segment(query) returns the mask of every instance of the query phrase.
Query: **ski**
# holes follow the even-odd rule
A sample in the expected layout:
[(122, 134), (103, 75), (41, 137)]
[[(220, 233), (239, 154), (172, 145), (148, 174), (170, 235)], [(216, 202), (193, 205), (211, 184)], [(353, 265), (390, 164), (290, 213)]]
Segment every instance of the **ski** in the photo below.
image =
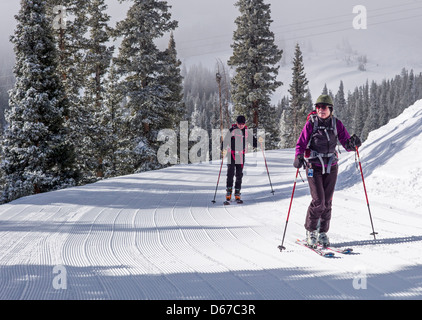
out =
[[(227, 200), (222, 203), (225, 205), (230, 205), (231, 203), (232, 202)], [(238, 204), (242, 204), (243, 202), (243, 200), (236, 200), (234, 201)]]
[(343, 254), (351, 254), (353, 253), (353, 249), (351, 248), (339, 248), (328, 246), (325, 247), (319, 244), (318, 243), (318, 248), (321, 248), (335, 252)]
[(304, 240), (297, 239), (296, 242), (297, 243), (313, 251), (319, 255), (325, 257), (333, 257), (335, 256), (334, 252), (327, 251), (320, 247), (313, 248), (307, 245), (306, 241)]

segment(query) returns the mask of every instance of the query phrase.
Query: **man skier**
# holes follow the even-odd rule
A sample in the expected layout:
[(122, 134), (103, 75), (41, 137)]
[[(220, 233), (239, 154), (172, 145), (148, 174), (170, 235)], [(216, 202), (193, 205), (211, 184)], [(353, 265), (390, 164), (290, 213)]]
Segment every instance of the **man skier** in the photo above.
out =
[(331, 214), (332, 200), (337, 178), (338, 168), (336, 146), (338, 140), (347, 151), (353, 151), (361, 145), (361, 141), (356, 135), (350, 136), (342, 122), (333, 116), (333, 103), (331, 97), (327, 95), (320, 95), (315, 104), (316, 114), (311, 116), (304, 127), (297, 142), (294, 164), (294, 168), (306, 167), (306, 172), (312, 200), (308, 208), (306, 217), (305, 226), (307, 233), (307, 244), (313, 248), (319, 243), (324, 246), (329, 246), (329, 239), (327, 235), (330, 226)]
[[(241, 191), (243, 172), (243, 168), (245, 161), (245, 154), (247, 150), (248, 129), (246, 125), (246, 121), (245, 116), (241, 115), (236, 118), (236, 124), (233, 124), (222, 143), (222, 148), (223, 158), (227, 153), (227, 161), (228, 159), (227, 168), (226, 191), (226, 200), (225, 204), (229, 204), (232, 196), (233, 186), (233, 182), (235, 189), (235, 201), (242, 203), (240, 189)], [(256, 137), (253, 135), (253, 145), (256, 146)], [(262, 142), (263, 140), (261, 136), (258, 140)], [(234, 176), (236, 178), (234, 184)]]

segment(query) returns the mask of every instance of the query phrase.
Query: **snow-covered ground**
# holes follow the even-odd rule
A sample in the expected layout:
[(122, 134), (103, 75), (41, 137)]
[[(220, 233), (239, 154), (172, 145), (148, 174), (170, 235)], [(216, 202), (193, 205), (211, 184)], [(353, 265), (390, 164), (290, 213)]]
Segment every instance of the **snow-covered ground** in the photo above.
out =
[(342, 247), (353, 247), (355, 253), (351, 255), (336, 254), (336, 258), (324, 258), (295, 243), (295, 239), (304, 237), (304, 218), (310, 199), (307, 183), (298, 181), (285, 240), (286, 251), (279, 251), (295, 174), (292, 149), (266, 152), (267, 159), (275, 194), (272, 194), (261, 153), (248, 154), (243, 193), (244, 205), (223, 206), (225, 167), (219, 187), (216, 204), (212, 204), (220, 163), (181, 165), (162, 170), (120, 177), (80, 187), (26, 197), (0, 207), (0, 299), (258, 299), (422, 299), (421, 253), (422, 233), (421, 193), (422, 189), (422, 100), (385, 126), (371, 133), (360, 152), (375, 230), (379, 233), (376, 240), (370, 235), (371, 227), (360, 174), (356, 167), (354, 154), (342, 152), (341, 169), (333, 202), (333, 216), (330, 233), (332, 244)]

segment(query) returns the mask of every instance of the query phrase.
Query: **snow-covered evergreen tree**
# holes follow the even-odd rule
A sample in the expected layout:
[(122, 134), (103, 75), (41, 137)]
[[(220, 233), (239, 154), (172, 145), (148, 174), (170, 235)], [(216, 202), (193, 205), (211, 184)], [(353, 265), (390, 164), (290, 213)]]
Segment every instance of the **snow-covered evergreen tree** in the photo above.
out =
[(361, 136), (362, 130), (366, 119), (364, 115), (365, 113), (365, 109), (362, 90), (358, 88), (356, 88), (352, 96), (353, 97), (353, 101), (351, 104), (351, 106), (353, 114), (353, 133), (358, 134), (356, 135)]
[(108, 81), (105, 90), (105, 98), (104, 102), (106, 110), (104, 121), (104, 129), (107, 133), (107, 137), (104, 137), (105, 141), (109, 148), (107, 154), (103, 160), (103, 164), (105, 169), (105, 177), (110, 177), (123, 175), (133, 173), (133, 165), (127, 161), (130, 157), (131, 137), (129, 123), (129, 111), (126, 107), (126, 101), (121, 89), (115, 65), (112, 64), (109, 71)]
[(345, 98), (344, 87), (343, 81), (340, 81), (340, 83), (338, 91), (334, 98), (333, 103), (334, 101), (334, 110), (333, 112), (336, 117), (342, 119), (346, 116), (346, 112), (347, 102)]
[(46, 9), (52, 25), (58, 51), (57, 72), (62, 82), (69, 105), (68, 112), (65, 122), (65, 126), (69, 129), (69, 141), (74, 147), (76, 151), (76, 162), (80, 175), (77, 182), (80, 184), (89, 181), (86, 171), (86, 161), (84, 157), (84, 153), (80, 152), (81, 147), (88, 142), (86, 140), (87, 134), (85, 130), (87, 118), (89, 118), (88, 112), (83, 107), (81, 94), (84, 90), (85, 80), (85, 65), (83, 61), (86, 51), (86, 40), (85, 36), (88, 32), (87, 15), (88, 5), (91, 1), (81, 0), (46, 0)]
[(276, 80), (278, 73), (279, 66), (278, 64), (282, 56), (282, 50), (278, 49), (274, 42), (274, 34), (270, 29), (270, 24), (272, 23), (270, 5), (265, 4), (263, 0), (239, 0), (234, 4), (239, 8), (240, 16), (236, 18), (235, 22), (237, 26), (233, 36), (233, 42), (231, 46), (233, 49), (233, 54), (228, 61), (228, 65), (235, 68), (236, 73), (232, 79), (232, 97), (235, 107), (235, 114), (241, 114), (245, 115), (250, 128), (256, 128), (265, 129), (267, 134), (266, 147), (272, 148), (277, 147), (279, 141), (273, 141), (279, 137), (278, 124), (272, 116), (276, 110), (270, 103), (271, 95), (282, 83)]
[(422, 99), (422, 72), (420, 72), (415, 81), (415, 101), (421, 99)]
[(288, 108), (285, 115), (290, 123), (292, 127), (292, 140), (286, 145), (283, 147), (294, 147), (302, 129), (305, 125), (308, 113), (312, 110), (312, 101), (309, 101), (307, 96), (308, 90), (307, 86), (308, 82), (304, 69), (302, 53), (299, 44), (296, 44), (292, 70), (292, 82), (288, 91), (291, 95)]
[(417, 96), (416, 79), (413, 69), (412, 69), (409, 74), (408, 91), (408, 95), (406, 98), (406, 102), (409, 106), (410, 105), (415, 101), (417, 100)]
[(114, 48), (107, 45), (110, 40), (111, 29), (108, 25), (110, 18), (106, 12), (107, 6), (103, 0), (91, 0), (87, 3), (86, 14), (88, 34), (84, 40), (84, 46), (82, 61), (84, 80), (84, 90), (78, 114), (75, 114), (78, 118), (79, 125), (77, 129), (79, 134), (75, 145), (78, 157), (78, 162), (81, 167), (83, 178), (82, 182), (88, 182), (94, 180), (98, 177), (104, 177), (104, 159), (110, 151), (111, 145), (106, 143), (110, 133), (106, 130), (108, 127), (106, 121), (110, 118), (106, 115), (107, 110), (104, 104), (105, 94), (105, 83), (111, 60)]
[(193, 113), (191, 114), (190, 121), (190, 126), (191, 128), (196, 127), (202, 127), (202, 108), (197, 104), (199, 103), (195, 103)]
[(326, 95), (328, 95), (328, 89), (326, 83), (325, 83), (322, 91), (321, 94)]
[(380, 105), (382, 109), (382, 112), (380, 112), (378, 121), (381, 126), (386, 124), (388, 122), (389, 116), (388, 108), (387, 107), (389, 103), (388, 104), (389, 81), (388, 81), (384, 79), (381, 84), (380, 87), (379, 95)]
[(177, 21), (171, 20), (171, 15), (169, 11), (169, 6), (166, 1), (150, 0), (133, 0), (133, 4), (129, 9), (125, 19), (117, 23), (116, 33), (122, 40), (118, 55), (115, 60), (117, 71), (121, 77), (121, 89), (127, 98), (127, 107), (129, 111), (130, 140), (131, 144), (127, 150), (127, 163), (131, 165), (134, 171), (141, 171), (160, 168), (162, 166), (158, 163), (157, 154), (160, 143), (157, 139), (158, 133), (161, 129), (167, 128), (167, 119), (166, 114), (168, 106), (168, 98), (170, 91), (168, 85), (162, 82), (163, 74), (167, 71), (163, 59), (163, 53), (157, 47), (154, 41), (177, 27)]
[(368, 136), (369, 132), (376, 129), (380, 127), (379, 122), (379, 116), (382, 111), (380, 105), (379, 100), (378, 87), (374, 81), (371, 83), (370, 90), (369, 107), (368, 114), (362, 132), (361, 139), (366, 140)]
[[(293, 131), (293, 127), (291, 124), (291, 111), (290, 106), (282, 111), (279, 122), (280, 132), (280, 148), (291, 148), (293, 143), (291, 142), (295, 140), (295, 137)], [(298, 136), (297, 138), (296, 136), (296, 142), (297, 140)]]
[(167, 118), (166, 120), (168, 129), (177, 129), (180, 123), (184, 118), (186, 111), (185, 105), (183, 101), (183, 79), (180, 67), (182, 62), (177, 58), (176, 41), (175, 43), (173, 32), (171, 32), (167, 49), (163, 53), (162, 60), (164, 70), (160, 82), (167, 85), (169, 91), (166, 98), (167, 106), (165, 114)]
[(4, 117), (5, 113), (9, 106), (9, 97), (8, 92), (13, 86), (15, 80), (13, 73), (13, 67), (14, 59), (9, 59), (5, 58), (1, 63), (0, 68), (0, 137), (3, 132), (6, 125), (6, 122)]
[(396, 117), (402, 112), (401, 105), (401, 90), (402, 88), (401, 83), (401, 79), (400, 75), (396, 75), (392, 81), (391, 80), (390, 95), (390, 102), (388, 106), (389, 113), (392, 118)]
[[(46, 6), (47, 12), (51, 20), (58, 50), (58, 71), (65, 89), (67, 98), (69, 101), (69, 113), (70, 127), (74, 126), (73, 119), (77, 127), (78, 124), (74, 118), (78, 116), (80, 105), (80, 92), (83, 88), (85, 79), (83, 70), (85, 65), (82, 62), (85, 52), (85, 40), (84, 35), (88, 32), (87, 17), (87, 7), (90, 1), (82, 0), (46, 0)], [(56, 21), (60, 16), (65, 20)]]
[(52, 31), (51, 20), (47, 17), (44, 0), (22, 0), (19, 13), (16, 17), (17, 25), (14, 34), (11, 38), (16, 56), (16, 64), (14, 70), (16, 81), (14, 86), (10, 93), (10, 109), (6, 116), (8, 124), (2, 140), (2, 156), (1, 167), (4, 191), (2, 197), (2, 201), (10, 201), (19, 197), (66, 187), (74, 184), (75, 172), (73, 166), (74, 153), (71, 147), (67, 142), (67, 134), (64, 124), (64, 118), (68, 110), (67, 100), (57, 73), (57, 53)]
[(362, 92), (361, 97), (362, 95), (363, 113), (363, 117), (365, 122), (369, 115), (370, 103), (370, 91), (369, 93), (370, 88), (368, 80), (367, 80), (364, 86), (362, 86)]

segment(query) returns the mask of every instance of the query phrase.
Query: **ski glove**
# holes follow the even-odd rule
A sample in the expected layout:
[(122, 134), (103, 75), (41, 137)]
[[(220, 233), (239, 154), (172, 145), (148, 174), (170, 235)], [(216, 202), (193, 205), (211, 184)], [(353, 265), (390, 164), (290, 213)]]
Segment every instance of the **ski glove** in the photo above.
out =
[(355, 147), (360, 147), (362, 143), (358, 136), (355, 135), (357, 134), (354, 134), (347, 140), (346, 145), (346, 149), (350, 150), (354, 150), (357, 148)]
[(303, 165), (304, 167), (305, 161), (304, 156), (303, 154), (299, 154), (295, 159), (293, 163), (293, 166), (298, 169), (302, 167)]

